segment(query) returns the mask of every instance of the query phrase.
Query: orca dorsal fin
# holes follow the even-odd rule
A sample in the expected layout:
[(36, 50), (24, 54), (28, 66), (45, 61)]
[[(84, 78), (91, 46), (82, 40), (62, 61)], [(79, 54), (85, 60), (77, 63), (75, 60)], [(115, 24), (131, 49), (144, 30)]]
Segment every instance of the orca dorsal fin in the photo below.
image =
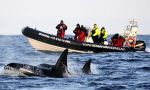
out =
[(92, 60), (90, 60), (92, 59), (88, 60), (85, 64), (82, 69), (82, 72), (86, 74), (90, 74), (91, 72), (91, 65), (90, 67), (91, 63)]
[(63, 64), (67, 67), (67, 61), (68, 49), (65, 49), (62, 53), (57, 62), (55, 65), (55, 67), (58, 67)]

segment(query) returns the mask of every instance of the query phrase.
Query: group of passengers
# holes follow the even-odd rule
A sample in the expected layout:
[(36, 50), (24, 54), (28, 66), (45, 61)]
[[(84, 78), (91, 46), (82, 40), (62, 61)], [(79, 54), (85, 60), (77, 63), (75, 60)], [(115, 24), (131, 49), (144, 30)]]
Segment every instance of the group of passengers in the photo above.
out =
[[(80, 24), (77, 24), (75, 30), (73, 31), (74, 35), (75, 33), (74, 40), (82, 42), (84, 42), (86, 37), (87, 37), (88, 33), (87, 35), (87, 30), (86, 29), (82, 24), (80, 27)], [(57, 35), (58, 37), (63, 38), (64, 38), (65, 32), (67, 29), (67, 27), (64, 23), (62, 19), (60, 22), (61, 23), (57, 25), (56, 28), (57, 30), (58, 28)]]
[(90, 35), (92, 38), (94, 43), (99, 43), (103, 44), (105, 40), (106, 42), (107, 40), (108, 34), (105, 28), (103, 26), (100, 30), (97, 24), (94, 24), (93, 28), (90, 34)]
[(76, 27), (73, 32), (75, 34), (74, 39), (74, 40), (82, 42), (84, 42), (88, 34), (88, 32), (86, 28), (82, 25), (80, 27), (80, 24), (77, 24)]
[[(92, 39), (94, 43), (104, 44), (105, 41), (107, 41), (108, 34), (105, 28), (106, 27), (99, 28), (97, 24), (94, 24), (92, 29), (89, 33), (88, 31), (82, 24), (80, 27), (80, 23), (79, 25), (78, 23), (73, 31), (74, 35), (75, 33), (74, 40), (82, 42), (85, 42), (86, 38), (91, 37), (92, 37)], [(122, 47), (124, 42), (125, 42), (125, 39), (121, 36), (119, 34), (115, 34), (111, 39), (112, 40), (111, 44), (114, 46), (118, 47)], [(67, 25), (64, 24), (63, 19), (62, 21), (61, 19), (60, 24), (59, 23), (56, 27), (57, 30), (58, 28), (57, 35), (58, 37), (63, 38), (64, 38), (65, 32), (67, 29)]]

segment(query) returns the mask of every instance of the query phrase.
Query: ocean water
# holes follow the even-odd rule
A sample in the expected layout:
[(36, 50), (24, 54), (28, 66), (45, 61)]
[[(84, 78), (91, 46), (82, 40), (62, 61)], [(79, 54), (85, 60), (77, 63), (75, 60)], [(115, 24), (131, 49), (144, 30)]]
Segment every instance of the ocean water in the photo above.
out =
[[(0, 38), (0, 90), (150, 90), (150, 35), (141, 35), (137, 37), (145, 41), (147, 46), (146, 51), (144, 52), (117, 52), (105, 53), (107, 52), (93, 54), (91, 53), (84, 54), (76, 53), (69, 53), (68, 56), (68, 67), (69, 71), (73, 74), (68, 78), (61, 78), (41, 77), (20, 77), (13, 75), (11, 76), (3, 75), (4, 69), (3, 69), (6, 64), (14, 62), (19, 63), (29, 64), (33, 65), (37, 65), (42, 63), (55, 64), (61, 53), (50, 53), (46, 54), (38, 51), (33, 48), (29, 43), (27, 40), (27, 38), (21, 35), (15, 36), (6, 36), (1, 35)], [(81, 69), (84, 64), (88, 59), (92, 59), (91, 69), (93, 73), (89, 75), (85, 75), (81, 73)]]

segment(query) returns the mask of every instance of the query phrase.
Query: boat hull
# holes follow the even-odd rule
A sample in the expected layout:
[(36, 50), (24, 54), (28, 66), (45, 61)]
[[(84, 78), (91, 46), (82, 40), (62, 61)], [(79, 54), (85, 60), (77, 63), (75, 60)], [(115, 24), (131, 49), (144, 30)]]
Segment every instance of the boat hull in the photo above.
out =
[[(38, 50), (44, 52), (61, 52), (65, 50), (67, 48), (60, 47), (53, 45), (45, 43), (42, 42), (31, 38), (28, 38), (28, 40), (33, 47)], [(88, 53), (86, 52), (77, 50), (69, 49), (69, 52), (75, 52), (84, 53)], [(90, 52), (89, 51), (89, 53), (90, 53)]]

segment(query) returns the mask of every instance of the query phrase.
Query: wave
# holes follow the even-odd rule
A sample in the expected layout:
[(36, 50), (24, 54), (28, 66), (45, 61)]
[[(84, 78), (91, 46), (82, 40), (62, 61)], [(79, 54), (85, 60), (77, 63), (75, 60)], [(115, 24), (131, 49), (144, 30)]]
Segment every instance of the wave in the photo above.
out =
[(150, 52), (150, 48), (146, 48), (146, 52)]
[(150, 71), (150, 67), (149, 66), (145, 66), (140, 68), (139, 69), (147, 71)]

